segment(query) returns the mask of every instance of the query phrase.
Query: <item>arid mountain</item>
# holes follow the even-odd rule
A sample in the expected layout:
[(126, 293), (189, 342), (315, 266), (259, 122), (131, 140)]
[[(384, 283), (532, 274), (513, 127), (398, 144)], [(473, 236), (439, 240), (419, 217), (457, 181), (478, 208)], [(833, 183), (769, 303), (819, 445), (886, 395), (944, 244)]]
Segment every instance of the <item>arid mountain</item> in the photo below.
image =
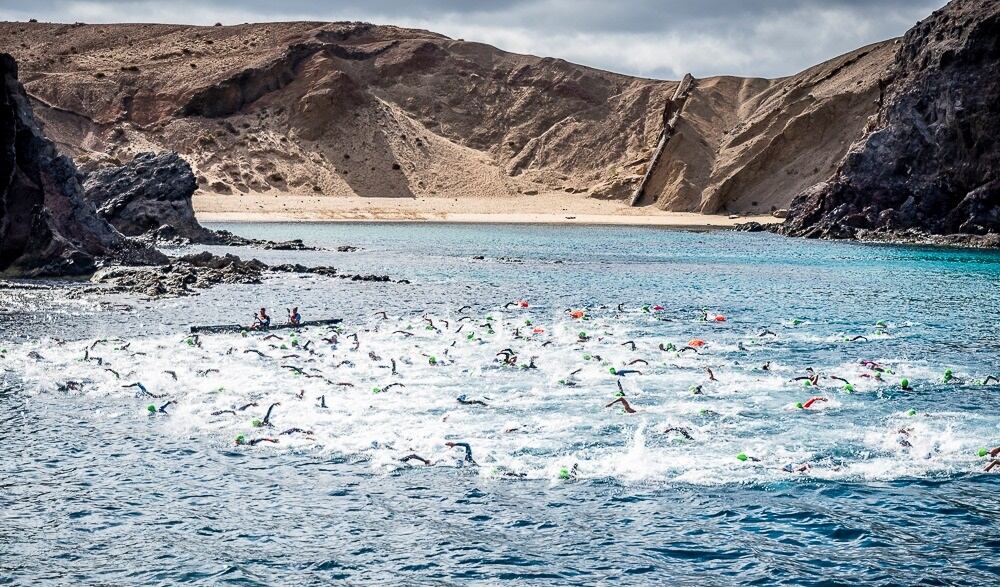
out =
[[(454, 40), (430, 32), (358, 23), (297, 23), (209, 26), (0, 23), (0, 39), (21, 64), (22, 80), (49, 135), (86, 170), (104, 162), (120, 164), (142, 151), (176, 150), (194, 166), (202, 193), (258, 193), (395, 197), (492, 197), (560, 191), (601, 198), (631, 199), (645, 173), (651, 167), (639, 204), (679, 211), (761, 213), (787, 206), (798, 192), (830, 177), (878, 107), (880, 83), (897, 47), (896, 40), (866, 47), (785, 79), (774, 80), (721, 77), (692, 80), (682, 99), (672, 100), (680, 82), (642, 79), (592, 69), (556, 59), (511, 54), (483, 44)], [(651, 164), (664, 127), (673, 117), (673, 132)]]

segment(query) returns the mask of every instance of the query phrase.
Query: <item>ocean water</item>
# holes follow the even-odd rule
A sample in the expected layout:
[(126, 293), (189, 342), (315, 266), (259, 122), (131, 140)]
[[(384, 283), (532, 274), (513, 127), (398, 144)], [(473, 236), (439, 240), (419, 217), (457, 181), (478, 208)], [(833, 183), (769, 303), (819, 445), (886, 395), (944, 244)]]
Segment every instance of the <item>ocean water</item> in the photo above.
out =
[[(0, 290), (0, 584), (589, 584), (996, 584), (1000, 580), (999, 483), (978, 451), (1000, 445), (999, 385), (982, 381), (1000, 373), (1000, 254), (994, 252), (813, 242), (758, 234), (681, 232), (650, 228), (317, 223), (215, 225), (251, 237), (304, 240), (327, 250), (294, 252), (208, 247), (272, 262), (334, 265), (344, 273), (386, 274), (409, 285), (293, 275), (273, 276), (260, 285), (220, 286), (193, 297), (151, 301), (134, 296), (79, 294), (81, 283)], [(255, 308), (266, 306), (277, 319), (293, 304), (308, 318), (342, 317), (342, 325), (287, 332), (187, 336), (189, 324), (248, 323)], [(331, 250), (343, 243), (362, 247), (348, 254)], [(634, 413), (609, 404), (623, 396)], [(820, 378), (806, 386), (809, 367)]]

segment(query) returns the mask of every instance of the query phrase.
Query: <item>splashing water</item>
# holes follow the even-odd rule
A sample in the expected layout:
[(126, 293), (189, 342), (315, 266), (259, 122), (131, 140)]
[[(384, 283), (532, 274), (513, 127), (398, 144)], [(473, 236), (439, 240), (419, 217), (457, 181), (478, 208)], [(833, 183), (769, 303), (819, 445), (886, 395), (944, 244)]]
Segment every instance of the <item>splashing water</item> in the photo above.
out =
[[(512, 227), (500, 236), (471, 227), (269, 226), (227, 226), (249, 236), (362, 245), (361, 253), (259, 251), (264, 261), (338, 265), (346, 272), (386, 273), (413, 281), (413, 286), (280, 276), (257, 286), (223, 286), (194, 297), (151, 302), (126, 296), (70, 298), (56, 291), (14, 290), (0, 296), (0, 415), (5, 445), (18, 447), (0, 468), (14, 483), (0, 501), (21, 537), (7, 540), (8, 560), (28, 560), (19, 576), (36, 578), (54, 564), (59, 538), (37, 533), (58, 519), (100, 520), (93, 532), (114, 532), (123, 494), (136, 519), (118, 539), (131, 554), (158, 517), (178, 525), (177, 541), (214, 549), (217, 534), (235, 547), (237, 564), (180, 556), (174, 571), (155, 563), (159, 551), (134, 555), (149, 564), (148, 581), (235, 576), (250, 580), (399, 580), (398, 571), (423, 581), (533, 577), (621, 581), (656, 570), (692, 577), (714, 570), (742, 580), (823, 573), (824, 564), (800, 559), (785, 543), (841, 546), (845, 540), (860, 550), (840, 578), (848, 582), (878, 581), (876, 562), (922, 570), (923, 576), (982, 583), (993, 571), (976, 563), (991, 553), (978, 528), (1000, 512), (966, 504), (962, 519), (948, 518), (951, 502), (986, 503), (993, 477), (969, 477), (986, 463), (977, 450), (1000, 443), (1000, 420), (991, 406), (1000, 387), (981, 380), (999, 374), (1000, 260), (994, 253), (812, 243), (738, 234), (702, 235), (638, 229)], [(309, 318), (344, 317), (338, 326), (189, 337), (187, 324), (245, 322), (254, 307), (279, 308), (294, 299)], [(471, 544), (487, 554), (500, 542), (530, 545), (494, 560), (443, 561), (451, 550), (421, 541), (427, 531), (449, 545), (449, 523), (471, 538), (485, 526), (493, 534)], [(268, 535), (249, 532), (275, 504), (287, 519), (270, 527), (277, 536), (302, 528), (292, 568), (266, 561)], [(921, 555), (929, 537), (960, 535), (966, 541), (946, 573)], [(624, 537), (640, 511), (649, 535), (615, 549), (638, 560), (622, 568), (600, 555), (608, 536)], [(365, 547), (340, 552), (336, 560), (310, 548), (318, 531), (344, 536), (363, 532)], [(69, 540), (67, 548), (112, 555), (110, 543)], [(398, 529), (394, 548), (371, 542), (382, 524)], [(910, 515), (923, 519), (923, 538), (904, 533)], [(320, 511), (338, 521), (335, 530), (316, 527)], [(135, 576), (124, 566), (97, 581)], [(399, 551), (418, 561), (402, 561), (386, 553)], [(676, 523), (691, 529), (678, 543)], [(563, 562), (539, 553), (565, 553)], [(39, 312), (24, 321), (24, 307)], [(205, 513), (221, 507), (223, 519)]]

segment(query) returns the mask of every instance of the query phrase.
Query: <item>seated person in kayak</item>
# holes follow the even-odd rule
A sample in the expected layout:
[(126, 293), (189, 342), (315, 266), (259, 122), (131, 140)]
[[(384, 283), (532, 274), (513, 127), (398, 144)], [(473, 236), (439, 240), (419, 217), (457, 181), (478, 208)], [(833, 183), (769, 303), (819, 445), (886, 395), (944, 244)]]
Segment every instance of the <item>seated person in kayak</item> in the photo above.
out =
[(266, 309), (262, 307), (257, 315), (255, 315), (254, 321), (250, 329), (253, 330), (266, 330), (270, 327), (271, 321), (270, 316), (266, 314)]
[(300, 326), (302, 319), (297, 307), (293, 307), (291, 311), (288, 311), (288, 324), (295, 326)]

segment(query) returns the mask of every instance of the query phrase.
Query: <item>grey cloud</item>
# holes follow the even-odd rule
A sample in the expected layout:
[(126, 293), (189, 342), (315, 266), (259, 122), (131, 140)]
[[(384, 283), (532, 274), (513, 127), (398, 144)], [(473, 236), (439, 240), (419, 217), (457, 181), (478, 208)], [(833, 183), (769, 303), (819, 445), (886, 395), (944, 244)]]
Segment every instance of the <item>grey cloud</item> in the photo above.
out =
[(201, 24), (280, 20), (360, 20), (424, 28), (447, 35), (494, 44), (506, 50), (558, 57), (592, 66), (642, 76), (676, 78), (689, 70), (699, 76), (725, 74), (771, 77), (787, 75), (863, 45), (899, 35), (939, 6), (942, 0), (634, 0), (484, 0), (473, 2), (458, 0), (369, 0), (365, 2), (326, 2), (319, 0), (181, 0), (170, 2), (147, 0), (3, 0), (0, 4), (0, 19), (102, 22), (182, 22)]

